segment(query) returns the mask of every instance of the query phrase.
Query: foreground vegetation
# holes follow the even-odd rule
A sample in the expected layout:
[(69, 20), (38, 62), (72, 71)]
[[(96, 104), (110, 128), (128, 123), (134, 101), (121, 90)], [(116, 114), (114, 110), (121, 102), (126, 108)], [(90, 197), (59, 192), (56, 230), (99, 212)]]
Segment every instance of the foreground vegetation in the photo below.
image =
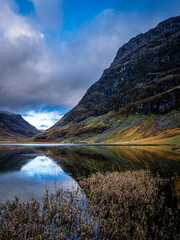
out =
[(180, 236), (178, 230), (180, 209), (177, 202), (172, 202), (170, 182), (159, 177), (160, 176), (153, 177), (149, 171), (140, 171), (132, 172), (128, 171), (123, 173), (108, 173), (106, 175), (99, 173), (86, 179), (81, 179), (80, 184), (85, 194), (79, 191), (70, 192), (57, 189), (55, 193), (51, 194), (46, 193), (41, 204), (34, 200), (30, 202), (20, 202), (17, 198), (0, 205), (0, 239), (67, 239), (179, 239)]
[(111, 173), (104, 175), (100, 173), (87, 179), (83, 180), (81, 184), (91, 201), (92, 205), (92, 212), (99, 216), (99, 231), (101, 238), (110, 239), (179, 239), (178, 234), (178, 217), (180, 210), (177, 203), (172, 203), (170, 181), (162, 179), (159, 176), (153, 177), (149, 171), (142, 171), (132, 172), (128, 171), (124, 173)]

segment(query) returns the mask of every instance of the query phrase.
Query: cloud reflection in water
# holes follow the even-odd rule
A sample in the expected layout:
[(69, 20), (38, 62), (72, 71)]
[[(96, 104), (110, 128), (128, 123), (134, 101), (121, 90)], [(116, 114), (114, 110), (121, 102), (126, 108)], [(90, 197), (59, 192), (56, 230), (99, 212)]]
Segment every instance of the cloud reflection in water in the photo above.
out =
[(39, 178), (39, 177), (43, 178), (47, 180), (54, 179), (58, 179), (66, 176), (67, 175), (58, 164), (57, 164), (51, 159), (45, 156), (37, 156), (37, 157), (33, 159), (22, 167), (19, 173), (24, 176), (24, 175), (27, 177), (32, 177)]
[(38, 200), (45, 194), (46, 189), (52, 193), (58, 187), (65, 189), (74, 190), (78, 188), (78, 184), (73, 178), (63, 171), (63, 170), (55, 161), (50, 158), (42, 155), (30, 159), (27, 163), (23, 165), (19, 171), (7, 172), (3, 174), (0, 174), (0, 201), (3, 201), (3, 199), (11, 198), (17, 194), (21, 199), (26, 200), (30, 200), (32, 197)]

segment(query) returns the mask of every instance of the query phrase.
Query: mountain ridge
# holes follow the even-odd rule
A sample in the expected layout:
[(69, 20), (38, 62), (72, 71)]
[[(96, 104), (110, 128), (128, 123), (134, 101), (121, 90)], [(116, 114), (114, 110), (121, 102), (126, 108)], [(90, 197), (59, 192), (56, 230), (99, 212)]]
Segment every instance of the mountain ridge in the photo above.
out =
[[(131, 39), (120, 48), (117, 53), (115, 58), (110, 67), (112, 67), (116, 65), (116, 62), (118, 62), (124, 58), (128, 56), (129, 53), (132, 53), (136, 51), (140, 48), (144, 46), (150, 42), (152, 42), (156, 40), (161, 36), (164, 35), (167, 37), (167, 31), (169, 35), (175, 32), (180, 29), (180, 24), (179, 20), (180, 16), (176, 16), (178, 17), (173, 17), (168, 19), (164, 21), (159, 23), (156, 27), (151, 29), (145, 33), (144, 34), (142, 33)], [(129, 50), (128, 46), (131, 45), (131, 47), (130, 51), (127, 50)], [(173, 24), (171, 24), (172, 20), (173, 22)], [(169, 22), (171, 23), (169, 24), (168, 24)]]
[(0, 141), (6, 142), (7, 141), (14, 141), (23, 140), (26, 138), (28, 138), (40, 133), (40, 131), (33, 126), (28, 122), (19, 114), (17, 114), (9, 112), (4, 111), (0, 111)]
[[(170, 112), (177, 111), (175, 115), (172, 114), (164, 123), (163, 130), (156, 120), (155, 125), (159, 126), (159, 131), (170, 130), (174, 129), (179, 126), (178, 121), (174, 122), (172, 115), (179, 119), (179, 102), (180, 58), (180, 15), (166, 20), (160, 23), (154, 28), (143, 34), (141, 34), (133, 38), (119, 49), (112, 63), (108, 69), (105, 69), (100, 79), (91, 86), (77, 105), (52, 127), (45, 132), (37, 137), (34, 141), (44, 141), (73, 142), (105, 142), (109, 141), (109, 134), (101, 141), (101, 137), (96, 138), (97, 135), (101, 135), (116, 125), (118, 121), (128, 120), (128, 116), (132, 115), (134, 120), (137, 115), (141, 115), (140, 120), (145, 115), (146, 119), (150, 116), (155, 114), (160, 120), (162, 114), (166, 115)], [(168, 121), (173, 121), (173, 127), (169, 129)], [(129, 140), (134, 138), (125, 139), (120, 137), (117, 141), (125, 140)], [(111, 137), (113, 142), (113, 134)]]

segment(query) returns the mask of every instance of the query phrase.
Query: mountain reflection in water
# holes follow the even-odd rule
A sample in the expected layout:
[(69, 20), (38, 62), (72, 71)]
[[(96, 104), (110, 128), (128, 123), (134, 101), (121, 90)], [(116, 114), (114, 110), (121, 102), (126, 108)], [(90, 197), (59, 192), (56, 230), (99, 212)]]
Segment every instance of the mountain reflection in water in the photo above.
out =
[(142, 147), (108, 146), (92, 146), (70, 145), (52, 146), (34, 145), (28, 146), (14, 145), (4, 146), (0, 145), (0, 202), (7, 198), (11, 198), (15, 195), (19, 196), (23, 199), (28, 200), (32, 198), (32, 197), (38, 200), (43, 196), (46, 190), (53, 191), (58, 187), (66, 189), (77, 189), (78, 185), (77, 181), (79, 177), (86, 176), (86, 177), (98, 171), (105, 172), (120, 171), (131, 170), (148, 169), (154, 173), (158, 173), (163, 177), (168, 177), (176, 176), (180, 177), (180, 158), (179, 153), (172, 150), (166, 147)]

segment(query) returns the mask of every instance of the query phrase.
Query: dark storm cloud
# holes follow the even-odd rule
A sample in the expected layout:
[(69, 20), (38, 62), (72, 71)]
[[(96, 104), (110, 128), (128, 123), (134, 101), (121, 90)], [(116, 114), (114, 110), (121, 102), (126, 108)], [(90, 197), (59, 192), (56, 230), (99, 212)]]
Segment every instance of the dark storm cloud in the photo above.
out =
[[(108, 67), (113, 59), (119, 47), (132, 37), (153, 27), (160, 21), (169, 16), (168, 13), (157, 15), (157, 8), (153, 16), (153, 11), (151, 18), (145, 18), (143, 13), (142, 15), (137, 12), (132, 12), (114, 11), (110, 9), (104, 11), (91, 21), (82, 25), (74, 40), (65, 42), (59, 42), (55, 49), (50, 48), (47, 40), (36, 26), (32, 19), (20, 16), (11, 9), (8, 3), (13, 1), (0, 0), (0, 62), (0, 108), (16, 111), (33, 107), (43, 104), (53, 105), (57, 105), (65, 107), (72, 107), (79, 101), (87, 89), (93, 83), (98, 80), (102, 73), (104, 68)], [(46, 16), (45, 12), (40, 7), (43, 1), (39, 0), (34, 0), (37, 13), (37, 20), (39, 17), (45, 26), (50, 27), (55, 24), (53, 21), (57, 20), (58, 14)], [(54, 26), (60, 29), (60, 24)], [(57, 4), (59, 1), (53, 1)]]

